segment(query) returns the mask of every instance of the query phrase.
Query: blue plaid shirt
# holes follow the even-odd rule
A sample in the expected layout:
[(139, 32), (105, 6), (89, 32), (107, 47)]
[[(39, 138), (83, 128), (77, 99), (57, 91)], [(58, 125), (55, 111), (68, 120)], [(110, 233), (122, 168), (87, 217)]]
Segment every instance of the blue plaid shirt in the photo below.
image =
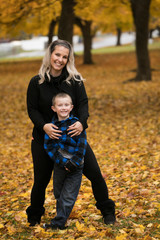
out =
[[(52, 139), (46, 134), (45, 133), (44, 142), (44, 147), (46, 151), (52, 160), (58, 164), (62, 166), (65, 166), (69, 159), (74, 166), (78, 167), (82, 165), (83, 163), (83, 159), (86, 152), (87, 143), (86, 136), (86, 131), (84, 131), (78, 136), (71, 137), (71, 136), (67, 134), (68, 132), (67, 130), (69, 126), (78, 121), (78, 118), (71, 116), (66, 120), (58, 121), (55, 117), (52, 119), (52, 123), (57, 126), (62, 131), (62, 135), (57, 139)], [(64, 152), (71, 156), (67, 158), (63, 153)]]

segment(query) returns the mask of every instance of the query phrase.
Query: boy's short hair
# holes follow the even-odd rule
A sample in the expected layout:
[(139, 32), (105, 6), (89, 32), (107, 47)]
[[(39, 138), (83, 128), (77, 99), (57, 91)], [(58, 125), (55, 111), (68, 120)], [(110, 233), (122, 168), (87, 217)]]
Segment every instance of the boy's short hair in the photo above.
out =
[(72, 101), (72, 99), (69, 94), (62, 92), (57, 94), (52, 98), (52, 104), (54, 107), (55, 103), (55, 99), (58, 98), (62, 98), (69, 97), (71, 101), (71, 104), (73, 104)]

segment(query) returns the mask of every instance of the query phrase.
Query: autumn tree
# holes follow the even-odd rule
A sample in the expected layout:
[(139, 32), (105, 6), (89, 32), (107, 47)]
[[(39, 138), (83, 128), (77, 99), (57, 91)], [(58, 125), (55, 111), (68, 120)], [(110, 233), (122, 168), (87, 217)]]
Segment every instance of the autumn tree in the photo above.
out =
[(0, 36), (7, 37), (16, 37), (21, 35), (21, 32), (25, 32), (27, 34), (32, 34), (39, 35), (37, 34), (45, 35), (49, 35), (49, 26), (51, 32), (51, 27), (53, 27), (53, 21), (56, 21), (58, 16), (60, 15), (61, 6), (60, 2), (62, 1), (60, 0), (42, 0), (44, 1), (36, 0), (29, 1), (19, 0), (1, 0), (0, 9), (0, 24), (1, 28), (0, 32)]
[[(160, 24), (160, 17), (159, 19), (160, 13), (160, 0), (155, 0), (151, 2), (150, 11), (150, 15), (149, 30), (149, 37), (152, 38), (152, 34), (155, 29), (157, 29), (158, 31)], [(160, 33), (160, 31), (158, 32)], [(158, 35), (160, 36), (160, 34)]]
[(92, 21), (83, 20), (83, 19), (76, 17), (75, 18), (75, 24), (77, 24), (80, 28), (82, 32), (83, 38), (84, 49), (83, 58), (83, 63), (86, 64), (92, 64), (92, 62), (93, 64), (91, 51), (92, 47), (92, 36), (93, 38), (91, 31), (91, 27)]
[(82, 33), (83, 39), (84, 48), (83, 61), (84, 64), (91, 64), (93, 63), (91, 49), (92, 51), (92, 40), (98, 28), (97, 27), (96, 20), (98, 8), (99, 6), (98, 1), (84, 0), (77, 0), (74, 8), (76, 17), (75, 18), (75, 25), (76, 23), (79, 27)]
[(131, 6), (134, 22), (135, 27), (136, 31), (136, 46), (137, 66), (137, 74), (134, 80), (136, 81), (140, 81), (144, 80), (147, 81), (151, 80), (151, 76), (150, 61), (148, 49), (148, 35), (149, 15), (149, 11), (151, 0), (140, 0), (142, 1), (136, 0), (130, 0)]
[(121, 36), (122, 32), (126, 31), (130, 31), (132, 28), (133, 23), (132, 18), (129, 2), (128, 0), (114, 0), (116, 1), (108, 0), (101, 0), (99, 1), (98, 2), (98, 10), (99, 8), (98, 15), (96, 21), (97, 24), (99, 29), (103, 32), (109, 32), (116, 33), (117, 37), (117, 40), (116, 45), (121, 45)]
[(99, 30), (103, 32), (117, 32), (117, 45), (120, 45), (120, 38), (122, 30), (130, 30), (132, 21), (130, 7), (128, 3), (128, 0), (117, 0), (113, 1), (109, 0), (100, 0), (96, 1), (86, 0), (76, 0), (77, 3), (75, 7), (76, 23), (80, 28), (82, 32), (84, 45), (84, 63), (92, 63), (92, 57), (91, 53), (92, 45), (92, 40), (97, 30)]
[(68, 41), (72, 44), (73, 31), (73, 27), (74, 23), (78, 25), (80, 28), (82, 32), (84, 41), (84, 63), (92, 63), (91, 54), (91, 33), (90, 35), (91, 29), (91, 21), (83, 20), (75, 15), (75, 11), (77, 4), (78, 1), (70, 0), (63, 0), (62, 3), (62, 7), (59, 24), (58, 34), (58, 38), (60, 39), (64, 39)]
[(63, 0), (62, 3), (62, 8), (60, 17), (58, 33), (58, 37), (59, 39), (63, 39), (68, 41), (72, 44), (73, 31), (74, 17), (74, 10), (75, 0)]

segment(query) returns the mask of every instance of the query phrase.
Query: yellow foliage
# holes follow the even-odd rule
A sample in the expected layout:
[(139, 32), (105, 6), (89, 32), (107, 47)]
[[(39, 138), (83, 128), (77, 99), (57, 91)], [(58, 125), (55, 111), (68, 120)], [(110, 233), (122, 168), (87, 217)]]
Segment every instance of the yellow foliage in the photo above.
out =
[(82, 233), (85, 229), (84, 228), (84, 224), (80, 224), (79, 221), (76, 221), (76, 229), (77, 227), (78, 231), (82, 231)]
[(20, 34), (25, 33), (37, 35), (39, 34), (43, 35), (47, 35), (49, 30), (49, 25), (52, 20), (56, 20), (57, 17), (60, 16), (61, 6), (61, 0), (57, 0), (53, 1), (54, 0), (32, 1), (27, 1), (27, 2), (20, 0), (1, 0), (0, 9), (1, 13), (0, 18), (1, 29), (0, 34), (1, 37), (18, 37)]
[(152, 66), (154, 66), (153, 81), (124, 84), (124, 80), (134, 77), (135, 72), (129, 71), (136, 68), (136, 61), (134, 53), (97, 55), (93, 55), (94, 65), (82, 65), (82, 58), (77, 56), (76, 61), (77, 68), (87, 80), (85, 84), (89, 99), (90, 116), (88, 121), (87, 138), (95, 153), (105, 180), (109, 189), (109, 197), (115, 201), (117, 221), (115, 225), (105, 226), (100, 212), (96, 207), (90, 181), (83, 176), (82, 184), (78, 198), (67, 224), (68, 228), (64, 231), (54, 230), (43, 231), (42, 225), (55, 216), (55, 200), (53, 196), (52, 179), (47, 189), (45, 206), (46, 212), (42, 219), (41, 225), (33, 228), (29, 227), (25, 211), (30, 201), (30, 193), (33, 182), (33, 169), (30, 148), (32, 124), (28, 118), (26, 107), (26, 90), (31, 77), (37, 74), (41, 61), (23, 61), (0, 63), (1, 78), (0, 83), (0, 114), (1, 118), (0, 125), (0, 171), (1, 177), (0, 200), (0, 236), (2, 240), (11, 239), (47, 239), (86, 239), (110, 239), (123, 240), (127, 239), (150, 240), (159, 239), (160, 221), (159, 223), (160, 197), (159, 185), (160, 169), (159, 165), (160, 149), (160, 120), (159, 116), (160, 102), (160, 87), (159, 74), (160, 50), (150, 52)]
[(127, 234), (125, 233), (123, 234), (119, 234), (121, 235), (116, 236), (116, 240), (126, 240), (127, 238)]
[(4, 224), (0, 224), (0, 229), (5, 227)]

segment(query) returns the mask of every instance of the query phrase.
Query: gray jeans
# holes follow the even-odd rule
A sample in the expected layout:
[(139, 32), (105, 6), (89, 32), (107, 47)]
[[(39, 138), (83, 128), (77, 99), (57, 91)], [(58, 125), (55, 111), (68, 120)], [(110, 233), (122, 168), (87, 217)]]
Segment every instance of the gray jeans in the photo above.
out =
[(51, 220), (51, 224), (56, 225), (62, 227), (64, 226), (72, 210), (78, 195), (81, 183), (82, 178), (83, 164), (81, 168), (77, 168), (76, 172), (71, 173), (67, 171), (63, 168), (56, 164), (55, 163), (54, 170), (53, 180), (54, 194), (57, 201), (56, 206), (57, 213), (56, 217)]

